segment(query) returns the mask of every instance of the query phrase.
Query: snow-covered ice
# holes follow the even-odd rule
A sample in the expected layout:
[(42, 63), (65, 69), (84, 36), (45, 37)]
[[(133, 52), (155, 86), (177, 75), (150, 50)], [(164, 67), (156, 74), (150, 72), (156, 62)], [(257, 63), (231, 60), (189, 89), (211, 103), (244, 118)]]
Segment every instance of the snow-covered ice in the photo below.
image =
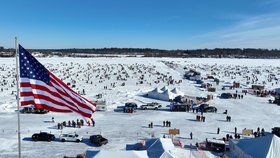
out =
[[(268, 104), (269, 97), (258, 97), (250, 94), (244, 95), (244, 99), (218, 99), (218, 95), (224, 92), (241, 93), (242, 89), (250, 87), (253, 83), (247, 83), (245, 76), (255, 75), (258, 79), (255, 84), (265, 84), (266, 89), (280, 88), (280, 83), (275, 80), (271, 82), (267, 81), (268, 76), (272, 74), (278, 79), (280, 75), (279, 59), (227, 59), (193, 58), (186, 59), (168, 58), (143, 58), (139, 57), (107, 58), (38, 58), (46, 67), (65, 82), (75, 86), (74, 90), (81, 92), (83, 88), (86, 93), (85, 97), (91, 100), (95, 100), (97, 94), (102, 94), (102, 99), (106, 101), (108, 110), (104, 112), (98, 111), (93, 115), (97, 126), (85, 126), (78, 128), (66, 127), (62, 130), (57, 130), (57, 123), (70, 120), (82, 119), (79, 115), (72, 113), (56, 113), (52, 112), (45, 114), (20, 114), (21, 122), (21, 129), (22, 157), (54, 157), (73, 156), (83, 153), (87, 150), (124, 151), (127, 144), (134, 144), (150, 138), (153, 136), (161, 138), (168, 133), (168, 127), (162, 127), (163, 121), (171, 120), (171, 128), (180, 129), (180, 134), (175, 137), (184, 143), (184, 148), (176, 147), (172, 153), (179, 157), (202, 157), (202, 153), (195, 150), (190, 150), (189, 146), (199, 142), (203, 142), (207, 138), (221, 138), (228, 134), (234, 133), (235, 126), (240, 134), (243, 128), (252, 129), (263, 128), (270, 132), (272, 127), (279, 126), (280, 107), (275, 104)], [(15, 76), (15, 58), (0, 58), (0, 84), (2, 89), (0, 93), (0, 157), (16, 157), (18, 153), (17, 130), (16, 95)], [(161, 88), (166, 85), (169, 89), (177, 88), (185, 94), (191, 96), (206, 96), (210, 94), (214, 96), (213, 100), (209, 101), (209, 105), (217, 107), (218, 113), (205, 113), (206, 121), (202, 122), (195, 121), (197, 114), (192, 112), (169, 112), (168, 102), (151, 99), (141, 96), (157, 87)], [(221, 83), (217, 85), (212, 81), (205, 81), (214, 85), (216, 92), (201, 91), (193, 81), (183, 79), (184, 72), (191, 68), (201, 71), (202, 77), (216, 73), (214, 76), (220, 79)], [(57, 140), (50, 142), (35, 142), (31, 140), (31, 134), (42, 131), (51, 132), (58, 138), (58, 134), (75, 132), (85, 137), (83, 143), (61, 142)], [(165, 105), (162, 110), (154, 111), (137, 110), (136, 113), (124, 113), (118, 109), (127, 102), (135, 102), (139, 105), (155, 101)], [(89, 136), (94, 134), (102, 134), (110, 142), (103, 147), (96, 147), (89, 142)], [(228, 82), (233, 81), (240, 82), (243, 88), (221, 90), (223, 81)], [(166, 80), (162, 78), (165, 74), (167, 79), (170, 75), (176, 81), (182, 80), (181, 83), (168, 85)], [(232, 122), (226, 122), (226, 116), (222, 113), (227, 109)], [(205, 156), (215, 157), (215, 153), (204, 151)], [(154, 123), (154, 128), (147, 128), (150, 122)], [(189, 132), (193, 132), (193, 140), (189, 139)], [(215, 134), (218, 126), (221, 130), (220, 134)], [(51, 117), (55, 117), (55, 123), (51, 122)], [(139, 78), (143, 78), (141, 84)]]

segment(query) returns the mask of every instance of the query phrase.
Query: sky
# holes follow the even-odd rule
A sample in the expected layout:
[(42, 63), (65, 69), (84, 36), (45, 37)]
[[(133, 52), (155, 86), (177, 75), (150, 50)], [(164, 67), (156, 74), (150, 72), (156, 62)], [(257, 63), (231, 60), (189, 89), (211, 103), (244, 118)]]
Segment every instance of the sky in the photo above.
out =
[(2, 0), (0, 7), (0, 46), (7, 48), (13, 48), (15, 44), (15, 36), (17, 36), (20, 44), (27, 48), (49, 48), (53, 49), (60, 48), (109, 48), (113, 47), (124, 48), (146, 48), (169, 49), (240, 48), (257, 48), (280, 49), (280, 0), (43, 0)]

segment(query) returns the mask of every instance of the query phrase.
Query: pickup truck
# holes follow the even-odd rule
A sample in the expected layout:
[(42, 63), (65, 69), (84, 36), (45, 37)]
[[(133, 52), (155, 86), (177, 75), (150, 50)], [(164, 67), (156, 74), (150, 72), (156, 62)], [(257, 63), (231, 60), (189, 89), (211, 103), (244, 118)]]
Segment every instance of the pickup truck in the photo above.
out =
[(36, 133), (32, 135), (32, 140), (36, 141), (40, 140), (38, 141), (50, 141), (55, 139), (55, 136), (52, 134), (50, 134), (46, 132), (39, 132), (41, 133)]
[(144, 105), (139, 106), (142, 107), (140, 108), (145, 110), (149, 109), (156, 110), (162, 107), (159, 103), (155, 102), (151, 102), (153, 103), (149, 103)]
[(108, 140), (100, 135), (94, 135), (90, 136), (90, 139), (91, 143), (97, 144), (99, 146), (104, 145), (108, 143)]
[(59, 137), (60, 141), (65, 142), (65, 141), (80, 142), (83, 140), (83, 137), (78, 135), (79, 134), (61, 134)]

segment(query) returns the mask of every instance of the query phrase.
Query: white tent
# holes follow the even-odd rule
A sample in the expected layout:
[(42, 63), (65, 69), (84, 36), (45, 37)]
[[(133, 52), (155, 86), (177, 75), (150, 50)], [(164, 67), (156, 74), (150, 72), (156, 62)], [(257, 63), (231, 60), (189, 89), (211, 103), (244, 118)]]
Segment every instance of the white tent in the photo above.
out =
[(149, 92), (148, 93), (148, 97), (156, 99), (158, 99), (160, 94), (163, 92), (157, 88), (155, 88), (155, 89)]
[(183, 95), (185, 94), (178, 89), (178, 88), (175, 88), (171, 90), (171, 92), (177, 95), (185, 96)]
[(238, 141), (234, 140), (230, 140), (229, 144), (230, 148), (230, 150), (236, 157), (243, 158), (278, 158), (280, 157), (280, 153), (279, 149), (280, 145), (280, 138), (274, 135), (271, 134), (266, 136), (256, 138), (246, 139), (242, 139)]
[(161, 88), (161, 91), (165, 91), (168, 90), (168, 87), (164, 86), (165, 87)]
[(177, 95), (173, 93), (169, 90), (168, 89), (166, 90), (162, 93), (159, 95), (159, 99), (162, 100), (166, 101), (173, 100)]
[(175, 149), (174, 145), (171, 139), (170, 138), (164, 139), (165, 138), (160, 138), (158, 139), (153, 139), (149, 140), (146, 144), (147, 144), (147, 153), (149, 157), (154, 158), (176, 158), (178, 157), (173, 154), (172, 155), (172, 151), (176, 150)]
[[(163, 87), (160, 91), (158, 88), (156, 88), (153, 90), (149, 92), (148, 92), (147, 96), (150, 98), (157, 99), (165, 101), (173, 100), (176, 96), (183, 95), (184, 95), (184, 93), (180, 91), (176, 88), (173, 89), (174, 92), (177, 92), (175, 93), (174, 93), (170, 91), (167, 87)], [(163, 90), (165, 91), (162, 91)]]
[(96, 151), (87, 150), (86, 153), (86, 154), (85, 158), (148, 158), (146, 150), (140, 151), (133, 151), (135, 150), (127, 151), (108, 151), (104, 150)]

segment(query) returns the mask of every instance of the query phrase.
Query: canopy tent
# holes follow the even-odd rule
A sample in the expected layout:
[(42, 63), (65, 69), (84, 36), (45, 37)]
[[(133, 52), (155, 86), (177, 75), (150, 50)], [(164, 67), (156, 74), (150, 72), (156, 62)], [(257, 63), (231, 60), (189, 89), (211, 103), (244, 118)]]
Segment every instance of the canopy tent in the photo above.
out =
[(166, 101), (173, 100), (177, 95), (173, 93), (169, 90), (168, 89), (166, 90), (162, 93), (160, 94), (158, 99)]
[(149, 92), (148, 93), (148, 97), (156, 99), (160, 98), (159, 97), (159, 96), (162, 92), (163, 91), (159, 90), (159, 88), (155, 88), (155, 89)]
[(154, 157), (161, 158), (176, 158), (178, 157), (171, 153), (175, 150), (175, 147), (171, 139), (170, 138), (166, 139), (162, 138), (157, 138), (159, 139), (152, 139), (146, 142), (147, 152), (148, 156), (154, 158)]
[[(148, 92), (147, 96), (150, 98), (157, 99), (165, 101), (169, 101), (174, 99), (175, 97), (180, 95), (184, 95), (184, 93), (180, 91), (176, 88), (174, 88), (171, 92), (167, 87), (163, 87), (160, 91), (158, 88), (156, 88), (153, 90), (149, 92)], [(162, 91), (163, 90), (165, 91)]]
[(280, 153), (279, 149), (280, 145), (280, 138), (275, 135), (270, 134), (270, 135), (260, 137), (256, 138), (246, 139), (242, 139), (238, 141), (234, 140), (230, 140), (229, 145), (231, 150), (235, 156), (242, 158), (278, 158), (280, 157)]
[(175, 88), (171, 90), (171, 92), (177, 95), (184, 96), (184, 93), (179, 90), (178, 88)]
[(161, 91), (165, 91), (168, 90), (168, 87), (164, 86), (165, 87), (161, 88)]
[(109, 151), (103, 150), (97, 151), (91, 150), (87, 150), (86, 153), (85, 158), (112, 158), (110, 157), (117, 158), (148, 158), (147, 153), (145, 150), (141, 151), (132, 151), (134, 150), (126, 151)]

